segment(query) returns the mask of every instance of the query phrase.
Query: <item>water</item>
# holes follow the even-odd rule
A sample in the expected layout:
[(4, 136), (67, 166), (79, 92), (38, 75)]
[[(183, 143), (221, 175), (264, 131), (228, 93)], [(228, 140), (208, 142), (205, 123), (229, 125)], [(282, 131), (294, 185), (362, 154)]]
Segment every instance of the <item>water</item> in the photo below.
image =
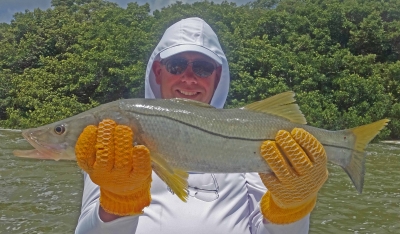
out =
[(19, 131), (0, 130), (0, 233), (14, 234), (35, 233), (72, 233), (76, 225), (79, 213), (83, 182), (82, 181), (83, 175), (74, 162), (65, 161), (60, 162), (17, 158), (11, 154), (13, 149), (31, 149), (28, 143), (23, 139)]
[[(12, 155), (12, 149), (30, 149), (29, 144), (21, 138), (19, 131), (0, 130), (0, 233), (20, 234), (29, 233), (73, 233), (79, 215), (82, 190), (82, 175), (75, 162), (34, 160), (18, 158)], [(380, 144), (373, 144), (368, 148), (367, 169), (364, 190), (361, 195), (357, 193), (346, 173), (340, 167), (329, 165), (330, 177), (320, 192), (317, 205), (311, 215), (310, 233), (400, 233), (400, 145)]]

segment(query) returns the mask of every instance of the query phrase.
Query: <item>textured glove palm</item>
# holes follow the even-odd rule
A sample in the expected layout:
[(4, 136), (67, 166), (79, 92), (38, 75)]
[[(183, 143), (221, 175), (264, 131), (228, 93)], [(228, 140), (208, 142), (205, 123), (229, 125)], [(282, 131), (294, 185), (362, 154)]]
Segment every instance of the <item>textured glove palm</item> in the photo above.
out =
[(110, 213), (123, 216), (138, 214), (142, 213), (143, 208), (149, 205), (151, 200), (150, 190), (151, 178), (151, 166), (150, 153), (144, 145), (132, 146), (133, 138), (133, 132), (129, 127), (122, 125), (118, 125), (112, 120), (106, 119), (99, 123), (98, 127), (91, 125), (86, 127), (81, 134), (78, 139), (75, 149), (78, 165), (85, 171), (86, 171), (94, 183), (100, 186), (100, 204), (104, 210)]
[[(327, 159), (325, 151), (323, 147), (315, 137), (303, 129), (296, 128), (290, 133), (283, 130), (279, 131), (276, 135), (275, 141), (264, 141), (261, 147), (261, 154), (271, 168), (274, 174), (260, 174), (261, 179), (268, 189), (267, 193), (263, 196), (260, 205), (264, 217), (274, 223), (283, 224), (294, 222), (299, 220), (311, 212), (315, 205), (318, 191), (327, 179), (328, 175), (327, 168)], [(285, 158), (282, 153), (286, 156)]]

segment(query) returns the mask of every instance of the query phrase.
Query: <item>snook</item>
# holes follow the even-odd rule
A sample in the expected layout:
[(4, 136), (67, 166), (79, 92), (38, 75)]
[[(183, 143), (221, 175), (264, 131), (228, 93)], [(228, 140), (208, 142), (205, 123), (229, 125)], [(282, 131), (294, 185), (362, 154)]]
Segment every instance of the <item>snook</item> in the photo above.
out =
[(150, 149), (153, 165), (153, 169), (174, 191), (182, 200), (186, 199), (187, 172), (224, 173), (259, 172), (265, 173), (272, 172), (260, 155), (260, 144), (266, 140), (273, 140), (277, 131), (282, 129), (290, 131), (296, 127), (301, 127), (313, 134), (323, 145), (326, 151), (329, 161), (341, 166), (351, 178), (357, 190), (361, 193), (363, 185), (365, 170), (365, 154), (364, 150), (367, 145), (390, 120), (385, 119), (366, 125), (350, 129), (338, 131), (330, 131), (305, 125), (306, 121), (298, 106), (295, 102), (293, 92), (285, 92), (264, 100), (250, 104), (240, 109), (216, 109), (206, 104), (184, 99), (172, 99), (168, 100), (154, 99), (134, 99), (120, 100), (105, 104), (64, 120), (37, 128), (24, 130), (23, 135), (36, 149), (29, 151), (14, 151), (15, 156), (35, 158), (61, 160), (59, 159), (75, 160), (74, 148), (79, 135), (87, 125), (96, 125), (102, 120), (107, 118), (112, 119), (118, 123), (130, 126), (135, 133), (135, 142), (146, 146)]

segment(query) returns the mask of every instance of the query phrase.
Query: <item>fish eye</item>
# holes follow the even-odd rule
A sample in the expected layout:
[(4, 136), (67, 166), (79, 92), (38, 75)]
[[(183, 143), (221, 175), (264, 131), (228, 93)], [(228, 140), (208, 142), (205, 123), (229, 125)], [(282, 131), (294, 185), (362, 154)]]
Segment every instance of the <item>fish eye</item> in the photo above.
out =
[(62, 135), (65, 131), (65, 126), (63, 125), (59, 125), (54, 127), (54, 132), (58, 135)]

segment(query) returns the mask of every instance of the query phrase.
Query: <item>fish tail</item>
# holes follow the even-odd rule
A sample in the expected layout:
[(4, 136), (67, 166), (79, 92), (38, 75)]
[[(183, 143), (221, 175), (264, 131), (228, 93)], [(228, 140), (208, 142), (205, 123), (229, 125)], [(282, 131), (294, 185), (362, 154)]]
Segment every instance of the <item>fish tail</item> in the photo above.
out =
[(364, 125), (347, 130), (351, 131), (355, 137), (355, 142), (350, 161), (347, 166), (343, 167), (344, 169), (351, 179), (358, 192), (361, 193), (363, 188), (365, 171), (365, 164), (366, 154), (364, 150), (368, 144), (387, 124), (391, 120), (387, 119), (383, 119), (366, 125)]

